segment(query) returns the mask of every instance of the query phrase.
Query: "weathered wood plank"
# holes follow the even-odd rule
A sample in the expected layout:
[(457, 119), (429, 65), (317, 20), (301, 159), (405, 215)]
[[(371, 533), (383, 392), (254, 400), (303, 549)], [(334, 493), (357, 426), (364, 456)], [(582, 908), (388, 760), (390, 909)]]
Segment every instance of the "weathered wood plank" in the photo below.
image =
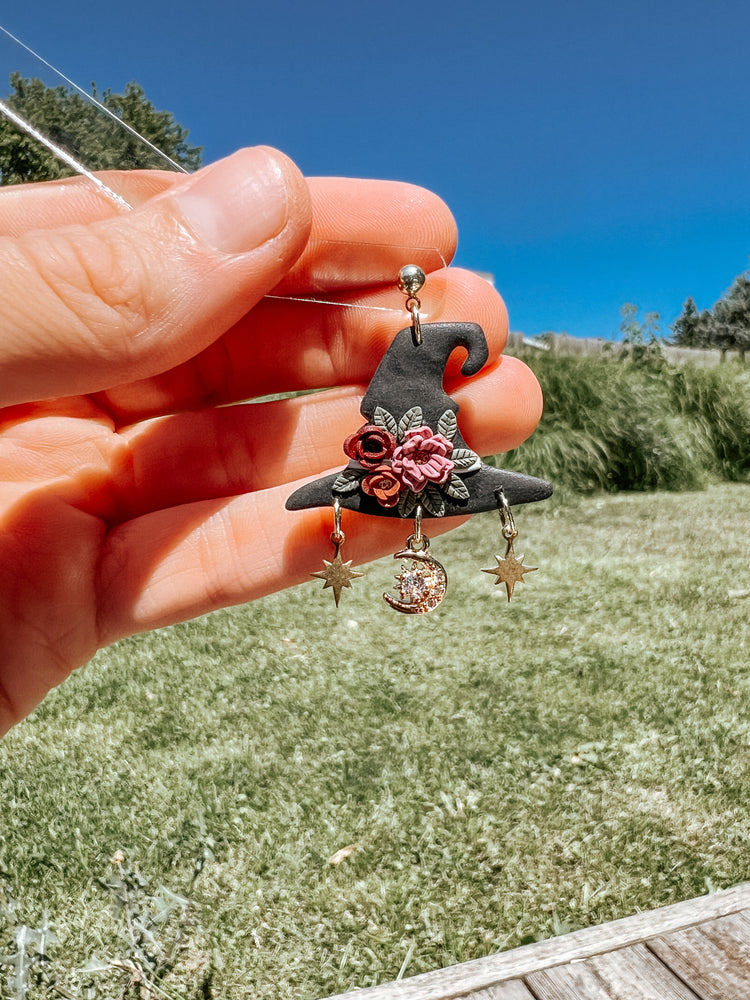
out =
[(514, 980), (501, 984), (497, 985), (466, 995), (464, 1000), (535, 1000), (533, 995), (524, 984), (521, 980)]
[(702, 1000), (746, 1000), (750, 995), (750, 918), (746, 912), (715, 919), (702, 925), (675, 932), (649, 941), (648, 946), (663, 962), (687, 983)]
[(526, 977), (526, 981), (537, 1000), (655, 1000), (696, 1000), (696, 994), (689, 989), (642, 944), (589, 959), (537, 972)]
[(724, 891), (656, 910), (641, 913), (606, 924), (585, 929), (566, 935), (403, 980), (339, 995), (328, 1000), (439, 1000), (452, 1000), (508, 980), (520, 978), (536, 970), (575, 961), (640, 943), (652, 937), (693, 926), (703, 921), (718, 918), (750, 908), (750, 883), (745, 883)]

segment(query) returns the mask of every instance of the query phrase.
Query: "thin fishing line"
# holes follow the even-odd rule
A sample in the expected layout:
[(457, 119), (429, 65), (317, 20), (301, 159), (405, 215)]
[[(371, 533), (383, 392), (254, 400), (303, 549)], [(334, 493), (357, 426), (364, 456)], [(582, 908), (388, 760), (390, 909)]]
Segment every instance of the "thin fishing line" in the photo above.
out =
[(138, 132), (96, 98), (88, 93), (62, 72), (0, 24), (0, 30), (7, 36), (20, 46), (72, 87), (91, 103), (97, 107), (132, 135), (141, 141), (154, 152), (170, 164), (178, 171), (189, 175), (188, 170), (174, 160)]
[[(402, 308), (367, 305), (327, 300), (306, 296), (276, 295), (268, 293), (263, 298), (314, 304), (318, 304), (343, 308), (360, 309), (367, 311), (381, 311), (393, 313), (401, 313)], [(438, 247), (419, 247), (391, 244), (377, 244), (367, 241), (320, 239), (318, 243), (340, 246), (398, 249), (404, 250), (411, 254), (431, 252), (437, 255), (445, 268), (449, 266)], [(425, 316), (430, 315), (425, 312)]]
[(320, 304), (330, 306), (337, 306), (343, 308), (361, 309), (369, 311), (402, 312), (394, 307), (370, 306), (354, 303), (349, 303), (325, 300), (307, 297), (266, 294), (263, 298), (307, 303), (308, 304)]
[(0, 101), (0, 112), (30, 136), (40, 143), (73, 169), (95, 184), (108, 198), (120, 207), (130, 211), (133, 207), (124, 199), (112, 190), (75, 158), (41, 133), (28, 122), (15, 112), (2, 101)]

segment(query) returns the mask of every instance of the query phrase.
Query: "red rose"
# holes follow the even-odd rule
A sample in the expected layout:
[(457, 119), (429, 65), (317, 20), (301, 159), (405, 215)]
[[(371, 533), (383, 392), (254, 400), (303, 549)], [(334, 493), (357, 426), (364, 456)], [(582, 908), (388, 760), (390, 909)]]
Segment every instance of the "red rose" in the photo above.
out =
[(361, 487), (364, 493), (377, 499), (380, 505), (389, 508), (395, 506), (398, 502), (402, 484), (394, 474), (390, 466), (384, 465), (373, 470), (362, 480)]
[(346, 439), (343, 446), (345, 454), (350, 458), (358, 462), (365, 468), (374, 469), (391, 457), (396, 445), (394, 437), (386, 430), (375, 425), (366, 424), (357, 432)]

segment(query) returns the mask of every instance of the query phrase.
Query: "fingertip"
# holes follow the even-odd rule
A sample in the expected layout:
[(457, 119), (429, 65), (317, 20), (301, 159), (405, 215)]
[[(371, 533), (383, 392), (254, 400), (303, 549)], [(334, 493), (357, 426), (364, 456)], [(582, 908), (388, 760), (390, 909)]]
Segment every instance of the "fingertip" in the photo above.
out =
[(455, 254), (457, 239), (456, 223), (449, 209), (439, 197), (426, 189), (403, 182), (327, 177), (314, 177), (307, 180), (312, 202), (312, 225), (309, 242), (299, 261), (275, 290), (277, 294), (294, 294), (390, 284), (394, 284), (401, 266), (411, 263), (419, 264), (428, 274), (446, 267)]
[(251, 147), (237, 152), (201, 170), (165, 196), (180, 212), (188, 227), (201, 243), (223, 254), (236, 255), (251, 251), (273, 240), (287, 244), (298, 254), (308, 236), (312, 215), (308, 188), (299, 170), (285, 154), (269, 147)]
[(455, 254), (458, 236), (456, 222), (449, 208), (439, 196), (425, 188), (407, 182), (369, 179), (329, 177), (313, 177), (308, 179), (314, 208), (313, 236), (326, 237), (342, 215), (346, 216), (351, 238), (375, 242), (382, 239), (382, 233), (392, 233), (396, 244), (401, 237), (404, 245), (398, 249), (429, 252), (425, 262), (427, 271), (448, 265)]
[(540, 421), (543, 410), (543, 395), (539, 382), (531, 369), (521, 359), (506, 355), (498, 359), (476, 379), (465, 382), (460, 389), (460, 421), (467, 440), (479, 454), (487, 455), (505, 452), (517, 447), (531, 435)]
[[(430, 276), (421, 299), (426, 308), (426, 322), (442, 322), (463, 321), (476, 323), (483, 328), (488, 345), (490, 360), (499, 357), (507, 342), (509, 322), (507, 309), (502, 298), (492, 284), (478, 272), (460, 268), (450, 268)], [(452, 360), (448, 372), (449, 377), (459, 376), (460, 364)]]
[(399, 198), (394, 200), (393, 209), (398, 208), (400, 198), (403, 205), (408, 206), (414, 217), (422, 221), (423, 245), (417, 249), (423, 252), (428, 271), (435, 270), (437, 265), (432, 263), (432, 254), (440, 261), (439, 267), (446, 267), (450, 265), (456, 253), (458, 238), (458, 227), (453, 214), (446, 203), (436, 194), (428, 189), (416, 185), (400, 182), (392, 182), (400, 187)]
[(542, 416), (544, 405), (542, 388), (531, 368), (518, 358), (508, 355), (500, 359), (499, 366), (504, 369), (504, 375), (508, 385), (507, 396), (507, 404), (515, 413), (514, 427), (517, 440), (515, 446), (528, 438), (536, 428)]

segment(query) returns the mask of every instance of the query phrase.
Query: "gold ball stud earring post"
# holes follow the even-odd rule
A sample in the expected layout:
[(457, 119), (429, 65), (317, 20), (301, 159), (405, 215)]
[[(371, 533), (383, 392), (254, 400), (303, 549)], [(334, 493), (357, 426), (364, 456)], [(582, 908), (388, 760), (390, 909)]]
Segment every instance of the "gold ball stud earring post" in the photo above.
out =
[(411, 297), (416, 296), (424, 286), (426, 279), (425, 273), (421, 268), (416, 265), (406, 265), (400, 270), (398, 284), (399, 289), (405, 294)]

